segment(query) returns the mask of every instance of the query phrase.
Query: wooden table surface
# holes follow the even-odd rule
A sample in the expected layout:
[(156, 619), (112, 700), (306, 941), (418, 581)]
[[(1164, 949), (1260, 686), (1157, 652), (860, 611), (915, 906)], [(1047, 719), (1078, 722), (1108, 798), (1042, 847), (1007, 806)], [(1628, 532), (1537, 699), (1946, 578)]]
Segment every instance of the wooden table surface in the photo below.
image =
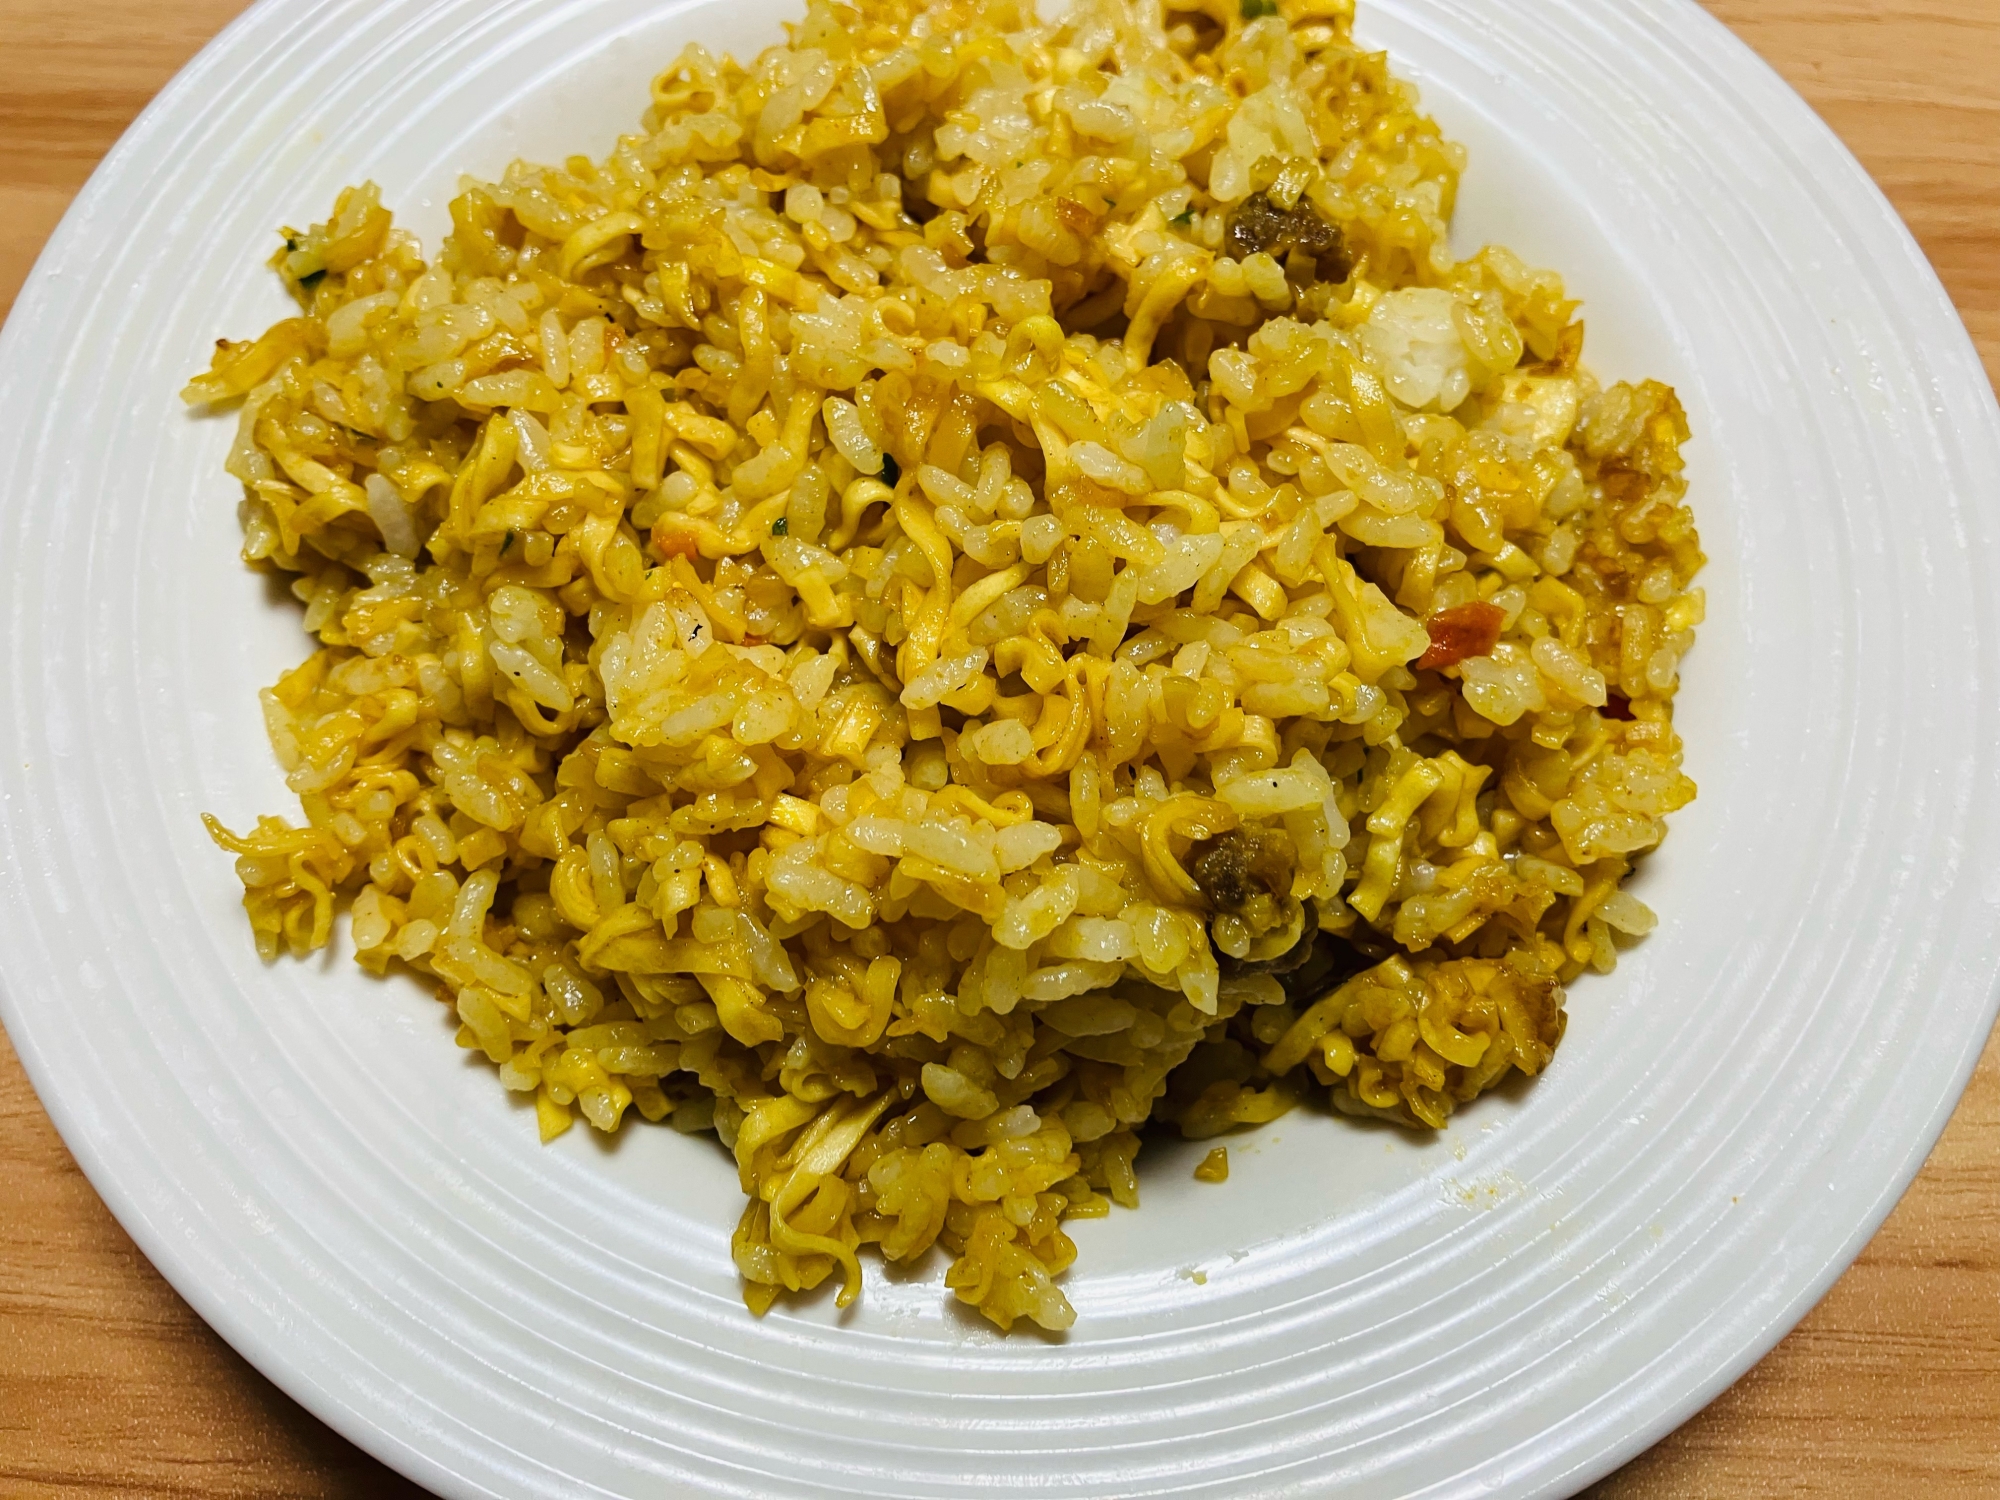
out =
[[(382, 1497), (420, 1494), (298, 1408), (211, 1332), (145, 1262), (74, 1165), (0, 1035), (0, 1492), (10, 1496)], [(1957, 1114), (1915, 1186), (1855, 1265), (1793, 1335), (1708, 1410), (1589, 1493), (1594, 1500), (1920, 1495), (1930, 1500), (1991, 1500), (2000, 1494), (2000, 1036), (1995, 1037)], [(2000, 371), (2000, 0), (1707, 0), (1709, 8), (1786, 75), (1845, 139), (1909, 221), (1978, 341), (1990, 377)], [(47, 235), (101, 156), (171, 74), (241, 8), (240, 0), (168, 0), (96, 10), (32, 0), (0, 0), (0, 315), (4, 316)]]

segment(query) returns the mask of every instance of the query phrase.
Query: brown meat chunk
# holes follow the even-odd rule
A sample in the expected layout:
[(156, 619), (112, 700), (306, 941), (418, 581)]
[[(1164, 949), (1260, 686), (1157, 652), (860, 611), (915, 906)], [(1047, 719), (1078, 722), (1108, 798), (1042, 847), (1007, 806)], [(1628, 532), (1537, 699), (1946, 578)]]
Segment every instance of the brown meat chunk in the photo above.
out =
[(1469, 658), (1491, 654), (1505, 624), (1505, 611), (1486, 601), (1474, 601), (1433, 613), (1424, 623), (1432, 645), (1415, 664), (1418, 669), (1434, 669), (1450, 666)]
[(1240, 914), (1260, 896), (1279, 901), (1289, 894), (1297, 868), (1297, 853), (1289, 837), (1280, 830), (1240, 829), (1198, 842), (1190, 852), (1188, 871), (1214, 910)]
[(1271, 202), (1267, 194), (1258, 193), (1243, 201), (1230, 214), (1225, 227), (1225, 250), (1238, 261), (1257, 253), (1267, 253), (1280, 260), (1296, 249), (1314, 258), (1320, 280), (1331, 283), (1345, 283), (1352, 271), (1352, 262), (1339, 229), (1322, 218), (1303, 200), (1287, 212)]

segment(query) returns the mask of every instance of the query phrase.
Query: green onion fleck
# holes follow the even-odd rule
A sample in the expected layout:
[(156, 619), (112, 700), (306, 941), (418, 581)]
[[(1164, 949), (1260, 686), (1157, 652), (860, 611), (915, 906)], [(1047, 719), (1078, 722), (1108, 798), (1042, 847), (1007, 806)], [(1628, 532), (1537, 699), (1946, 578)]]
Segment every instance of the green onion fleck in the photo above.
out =
[(517, 531), (509, 530), (505, 535), (499, 555), (505, 556), (517, 539)]
[(1242, 19), (1247, 22), (1261, 18), (1278, 14), (1278, 6), (1275, 0), (1241, 0), (1240, 11)]
[(774, 536), (788, 536), (789, 526), (788, 518), (780, 516), (772, 526), (770, 534)]
[(892, 455), (884, 453), (880, 475), (881, 481), (892, 488), (899, 482), (901, 475), (901, 470), (899, 465)]
[(1168, 222), (1179, 227), (1186, 227), (1192, 223), (1194, 216), (1194, 210), (1191, 205), (1173, 218)]

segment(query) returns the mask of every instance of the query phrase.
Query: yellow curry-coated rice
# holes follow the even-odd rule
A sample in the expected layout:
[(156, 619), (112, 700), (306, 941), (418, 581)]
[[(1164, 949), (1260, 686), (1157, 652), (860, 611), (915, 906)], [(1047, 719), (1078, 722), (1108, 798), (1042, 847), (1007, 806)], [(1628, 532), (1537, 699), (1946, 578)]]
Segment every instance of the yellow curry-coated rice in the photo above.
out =
[(1463, 156), (1351, 30), (1352, 0), (1091, 0), (1049, 25), (1012, 0), (814, 2), (788, 40), (745, 67), (692, 46), (656, 79), (641, 128), (611, 151), (464, 187), (434, 263), (364, 184), (273, 261), (301, 310), (252, 342), (222, 344), (186, 399), (237, 406), (246, 558), (290, 573), (318, 650), (261, 696), (270, 737), (306, 818), (228, 833), (261, 952), (321, 947), (345, 897), (360, 963), (423, 974), (509, 1088), (533, 1096), (543, 1137), (640, 1116), (721, 1137), (749, 1196), (733, 1245), (752, 1309), (838, 1274), (843, 1305), (859, 1292), (861, 1245), (905, 1263), (942, 1244), (952, 1290), (995, 1322), (1068, 1326), (1066, 1220), (1136, 1203), (1134, 1158), (1149, 1118), (1207, 1138), (1311, 1102), (1427, 1128), (1513, 1072), (1539, 1073), (1563, 1034), (1562, 985), (1655, 921), (1619, 883), (1690, 797), (1670, 704), (1702, 605), (1673, 391), (1593, 380), (1561, 280), (1495, 247), (1455, 261), (1446, 237)]

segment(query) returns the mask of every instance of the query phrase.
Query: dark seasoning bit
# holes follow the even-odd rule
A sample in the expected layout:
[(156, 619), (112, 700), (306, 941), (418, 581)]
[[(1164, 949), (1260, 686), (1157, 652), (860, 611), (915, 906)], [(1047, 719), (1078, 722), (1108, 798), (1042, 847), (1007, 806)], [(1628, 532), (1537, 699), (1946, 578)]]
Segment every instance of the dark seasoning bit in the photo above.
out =
[(880, 473), (880, 481), (892, 488), (899, 482), (901, 475), (900, 466), (892, 455), (884, 453)]
[(1296, 250), (1314, 258), (1319, 279), (1331, 284), (1345, 283), (1354, 268), (1339, 228), (1327, 222), (1303, 200), (1287, 212), (1272, 202), (1267, 194), (1260, 192), (1243, 201), (1228, 215), (1223, 244), (1230, 255), (1239, 261), (1253, 254), (1267, 253), (1280, 260)]

